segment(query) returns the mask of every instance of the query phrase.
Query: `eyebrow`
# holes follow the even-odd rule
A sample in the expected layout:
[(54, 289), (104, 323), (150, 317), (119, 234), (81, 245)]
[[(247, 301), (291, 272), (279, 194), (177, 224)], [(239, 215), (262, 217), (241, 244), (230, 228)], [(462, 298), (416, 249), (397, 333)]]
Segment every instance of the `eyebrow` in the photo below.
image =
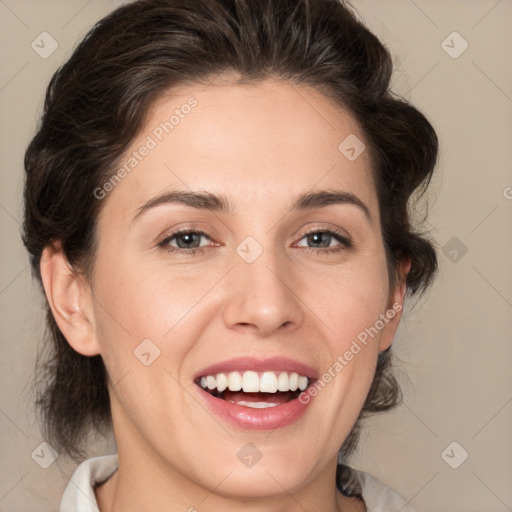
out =
[[(139, 217), (148, 210), (164, 204), (179, 204), (202, 210), (207, 210), (212, 212), (229, 213), (233, 211), (229, 201), (223, 194), (215, 194), (205, 191), (195, 191), (174, 190), (167, 191), (149, 200), (138, 208), (133, 220)], [(372, 219), (369, 209), (357, 196), (349, 192), (334, 190), (322, 190), (318, 191), (311, 191), (301, 195), (296, 199), (289, 209), (289, 212), (296, 211), (309, 210), (339, 204), (346, 204), (358, 207), (365, 215), (371, 223)]]

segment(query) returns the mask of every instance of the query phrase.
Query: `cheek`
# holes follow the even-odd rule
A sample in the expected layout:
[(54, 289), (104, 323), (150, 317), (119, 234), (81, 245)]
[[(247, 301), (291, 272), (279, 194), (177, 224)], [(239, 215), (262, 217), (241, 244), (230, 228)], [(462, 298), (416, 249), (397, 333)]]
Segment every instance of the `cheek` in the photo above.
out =
[[(102, 356), (107, 369), (110, 383), (109, 390), (114, 399), (114, 406), (119, 415), (119, 406), (124, 411), (120, 416), (128, 415), (134, 422), (143, 422), (154, 415), (155, 407), (168, 403), (168, 397), (180, 396), (177, 382), (182, 364), (196, 337), (196, 325), (187, 324), (187, 314), (200, 297), (201, 290), (195, 290), (185, 279), (174, 279), (164, 283), (162, 273), (153, 272), (127, 260), (114, 262), (105, 259), (102, 263), (98, 259), (95, 296), (96, 331), (101, 344)], [(174, 418), (184, 414), (182, 401), (175, 399), (172, 406), (173, 416), (167, 418), (167, 408), (160, 409), (163, 424), (171, 425)]]
[(199, 293), (197, 280), (182, 278), (178, 275), (171, 276), (169, 271), (163, 272), (162, 268), (143, 267), (139, 262), (127, 259), (114, 262), (105, 261), (103, 265), (98, 265), (96, 296), (108, 306), (108, 313), (111, 318), (107, 323), (118, 323), (112, 326), (117, 329), (123, 327), (135, 338), (142, 336), (156, 335), (163, 336), (191, 309)]
[(328, 386), (333, 394), (332, 400), (338, 401), (337, 410), (356, 418), (367, 394), (372, 381), (379, 350), (379, 342), (386, 325), (381, 319), (386, 312), (388, 296), (388, 277), (386, 263), (383, 251), (363, 261), (357, 265), (334, 272), (324, 278), (325, 286), (310, 287), (309, 295), (320, 309), (318, 315), (330, 329), (325, 330), (328, 341), (330, 357), (325, 363), (325, 368), (320, 380)]
[(96, 285), (94, 289), (96, 329), (102, 348), (102, 354), (112, 379), (119, 375), (131, 368), (137, 354), (146, 347), (155, 353), (165, 354), (165, 359), (174, 365), (179, 363), (199, 335), (206, 316), (194, 314), (200, 300), (214, 285), (218, 278), (215, 272), (203, 272), (201, 276), (192, 279), (186, 276), (183, 270), (178, 271), (160, 268), (142, 267), (139, 262), (128, 260), (109, 261), (106, 257), (102, 261), (98, 258), (96, 270)]
[(308, 287), (305, 293), (309, 298), (310, 304), (315, 304), (320, 318), (324, 319), (326, 324), (330, 329), (330, 339), (338, 339), (342, 345), (355, 338), (360, 333), (374, 325), (387, 306), (389, 286), (387, 270), (384, 256), (381, 252), (378, 257), (362, 259), (353, 265), (324, 271), (324, 275), (316, 276), (307, 278)]

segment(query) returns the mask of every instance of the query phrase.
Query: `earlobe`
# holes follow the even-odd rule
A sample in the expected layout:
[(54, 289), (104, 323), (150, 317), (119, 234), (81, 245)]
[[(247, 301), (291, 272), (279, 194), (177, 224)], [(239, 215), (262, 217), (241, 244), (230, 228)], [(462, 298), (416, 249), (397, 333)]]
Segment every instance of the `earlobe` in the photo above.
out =
[(411, 263), (410, 259), (399, 262), (399, 280), (390, 299), (385, 316), (387, 321), (385, 324), (379, 344), (379, 353), (390, 347), (392, 343), (401, 319), (404, 303), (405, 294), (407, 290), (406, 283), (406, 279), (411, 267)]
[(41, 276), (45, 293), (57, 325), (72, 348), (81, 354), (87, 356), (98, 355), (100, 351), (95, 329), (93, 302), (90, 288), (85, 281), (73, 272), (59, 242), (56, 242), (45, 247), (42, 254), (40, 265)]

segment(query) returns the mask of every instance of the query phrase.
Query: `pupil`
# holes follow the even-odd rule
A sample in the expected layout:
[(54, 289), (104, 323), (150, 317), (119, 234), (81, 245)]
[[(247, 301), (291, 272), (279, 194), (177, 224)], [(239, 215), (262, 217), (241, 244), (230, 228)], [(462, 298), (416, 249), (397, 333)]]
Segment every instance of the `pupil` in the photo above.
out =
[[(308, 236), (310, 236), (310, 242), (315, 243), (321, 243), (318, 239), (317, 241), (317, 237), (321, 239), (324, 235), (327, 239), (329, 235), (328, 235), (325, 233), (314, 233)], [(324, 244), (326, 243), (322, 244), (323, 247), (326, 247), (330, 244)]]
[[(184, 240), (185, 242), (185, 247), (190, 247), (190, 242), (193, 242), (193, 237), (196, 236), (197, 238), (197, 234), (193, 233), (188, 233), (180, 235), (177, 239), (178, 243), (178, 246), (180, 246), (179, 240)], [(179, 247), (181, 248), (183, 248), (184, 247)]]

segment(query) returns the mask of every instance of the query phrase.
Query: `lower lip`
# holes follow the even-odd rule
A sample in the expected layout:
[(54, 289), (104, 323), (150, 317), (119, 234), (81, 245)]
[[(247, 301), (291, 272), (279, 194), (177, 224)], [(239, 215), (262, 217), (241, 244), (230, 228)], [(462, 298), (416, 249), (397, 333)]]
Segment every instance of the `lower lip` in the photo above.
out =
[(311, 402), (304, 404), (297, 399), (292, 400), (286, 403), (262, 409), (258, 409), (239, 405), (214, 397), (204, 390), (199, 386), (197, 386), (200, 394), (207, 407), (217, 416), (229, 423), (240, 428), (252, 430), (271, 430), (292, 424), (302, 416)]

